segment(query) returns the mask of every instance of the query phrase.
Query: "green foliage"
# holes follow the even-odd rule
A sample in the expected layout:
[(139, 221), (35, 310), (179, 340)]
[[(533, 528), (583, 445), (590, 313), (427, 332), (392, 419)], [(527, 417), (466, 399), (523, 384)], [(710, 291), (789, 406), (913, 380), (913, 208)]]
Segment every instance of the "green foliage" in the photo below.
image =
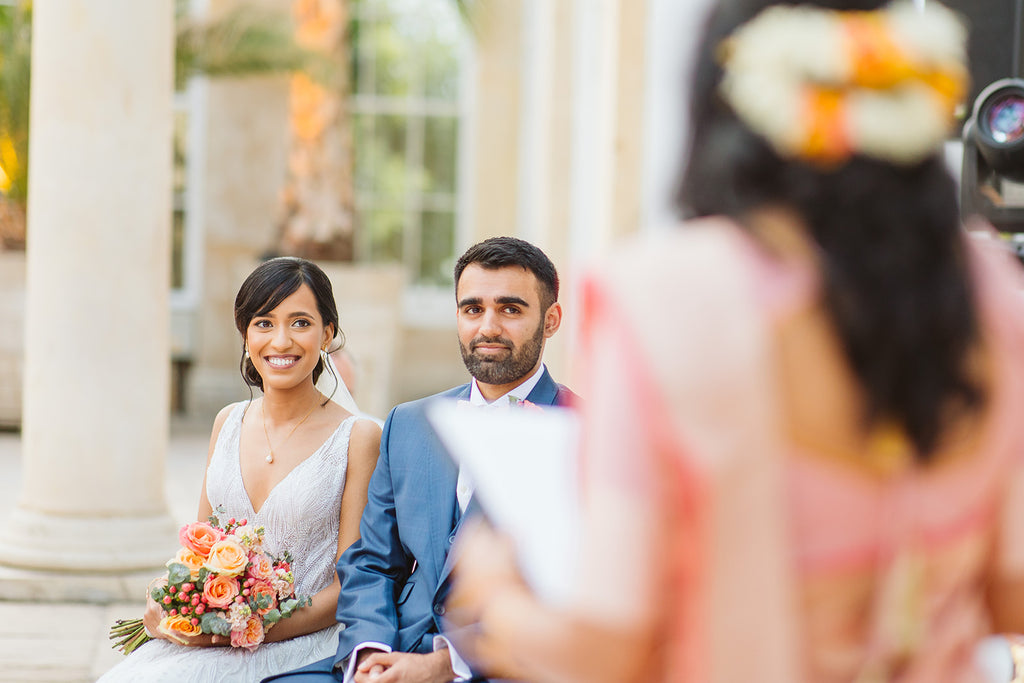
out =
[(11, 6), (0, 6), (0, 165), (6, 178), (6, 194), (15, 201), (24, 202), (27, 196), (29, 120), (29, 72), (31, 45), (31, 21), (32, 5), (30, 0), (22, 0)]
[(167, 580), (169, 585), (179, 586), (183, 583), (189, 581), (191, 578), (191, 571), (189, 567), (180, 563), (170, 563), (168, 566), (168, 576)]
[(190, 76), (201, 73), (211, 76), (233, 76), (276, 73), (303, 70), (318, 79), (330, 78), (330, 66), (326, 59), (297, 45), (294, 36), (294, 27), (290, 17), (285, 13), (255, 6), (239, 5), (215, 20), (206, 22), (195, 21), (180, 13), (177, 18), (175, 61), (175, 86), (181, 88)]
[(211, 612), (207, 612), (200, 616), (200, 627), (203, 633), (210, 634), (215, 634), (225, 636), (230, 636), (231, 630), (230, 624), (227, 620), (215, 613)]

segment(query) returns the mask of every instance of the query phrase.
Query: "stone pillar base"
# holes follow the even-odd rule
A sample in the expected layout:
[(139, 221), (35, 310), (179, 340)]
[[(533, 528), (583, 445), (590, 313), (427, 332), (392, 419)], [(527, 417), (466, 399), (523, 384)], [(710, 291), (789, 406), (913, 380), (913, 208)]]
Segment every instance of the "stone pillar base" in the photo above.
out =
[(176, 553), (178, 526), (169, 514), (136, 518), (56, 517), (16, 507), (0, 526), (0, 597), (7, 599), (44, 600), (68, 600), (103, 603), (143, 598), (148, 582), (163, 572), (166, 562)]
[(132, 602), (144, 605), (148, 585), (155, 578), (162, 575), (167, 569), (161, 565), (147, 570), (122, 574), (98, 574), (29, 570), (0, 566), (0, 601), (29, 602), (63, 602), (105, 604)]

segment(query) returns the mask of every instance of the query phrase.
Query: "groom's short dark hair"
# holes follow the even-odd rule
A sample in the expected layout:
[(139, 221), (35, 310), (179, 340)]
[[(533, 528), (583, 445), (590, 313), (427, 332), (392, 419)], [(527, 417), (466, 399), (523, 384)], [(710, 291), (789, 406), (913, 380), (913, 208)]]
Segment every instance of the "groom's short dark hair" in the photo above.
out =
[(469, 248), (457, 261), (454, 270), (454, 277), (456, 288), (463, 272), (468, 265), (476, 264), (488, 269), (496, 269), (511, 266), (518, 266), (529, 270), (537, 279), (540, 284), (540, 300), (542, 311), (546, 311), (551, 305), (557, 301), (559, 289), (559, 279), (554, 265), (544, 252), (529, 242), (514, 237), (493, 237), (476, 244)]

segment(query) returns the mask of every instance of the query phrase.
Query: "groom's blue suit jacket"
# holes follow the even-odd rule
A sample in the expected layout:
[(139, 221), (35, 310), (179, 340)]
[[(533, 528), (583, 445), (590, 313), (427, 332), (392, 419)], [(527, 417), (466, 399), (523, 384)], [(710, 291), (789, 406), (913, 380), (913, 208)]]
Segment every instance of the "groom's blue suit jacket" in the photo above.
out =
[[(445, 452), (423, 414), (426, 403), (439, 398), (469, 399), (469, 383), (434, 396), (394, 407), (383, 428), (379, 460), (369, 485), (368, 500), (360, 525), (361, 538), (341, 556), (337, 566), (341, 584), (337, 618), (346, 628), (341, 632), (335, 663), (345, 659), (358, 644), (370, 641), (388, 644), (396, 651), (432, 652), (434, 635), (440, 632), (451, 564), (448, 557), (460, 516), (456, 496), (458, 469)], [(546, 370), (526, 400), (538, 405), (565, 405), (574, 394), (554, 381)]]

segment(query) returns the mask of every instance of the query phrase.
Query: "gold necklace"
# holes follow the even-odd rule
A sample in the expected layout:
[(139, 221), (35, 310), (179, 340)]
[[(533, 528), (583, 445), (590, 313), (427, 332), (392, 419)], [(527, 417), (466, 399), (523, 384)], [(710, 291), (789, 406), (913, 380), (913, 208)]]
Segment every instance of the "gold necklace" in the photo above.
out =
[[(269, 452), (265, 459), (267, 463), (273, 464), (274, 460), (274, 453), (266, 423), (265, 414), (265, 399), (261, 404), (261, 411), (262, 421)], [(318, 397), (311, 408), (299, 422), (290, 430), (288, 434), (278, 446), (283, 446), (303, 423), (309, 418), (316, 408), (319, 401), (319, 393)]]

